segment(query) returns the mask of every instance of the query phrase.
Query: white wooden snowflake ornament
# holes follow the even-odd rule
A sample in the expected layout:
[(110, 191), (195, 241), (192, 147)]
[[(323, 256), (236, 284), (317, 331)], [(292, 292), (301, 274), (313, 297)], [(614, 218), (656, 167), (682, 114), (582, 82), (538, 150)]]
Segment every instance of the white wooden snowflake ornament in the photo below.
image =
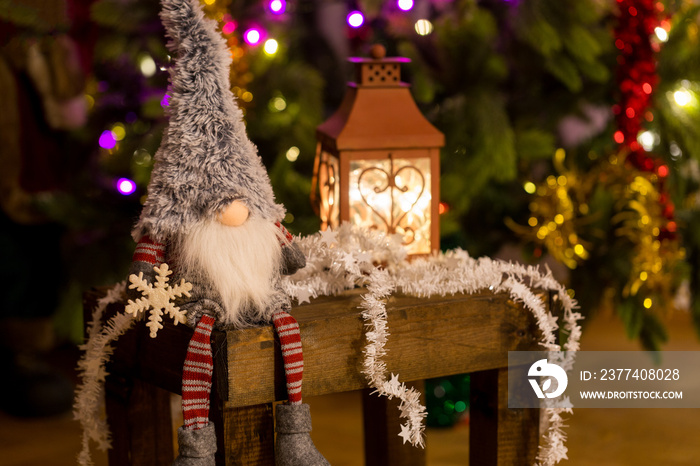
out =
[(167, 283), (172, 272), (167, 264), (163, 263), (160, 267), (154, 267), (154, 271), (157, 273), (155, 286), (144, 279), (142, 273), (136, 274), (129, 275), (130, 289), (137, 289), (145, 296), (134, 301), (130, 299), (125, 308), (126, 312), (137, 318), (139, 313), (144, 312), (150, 309), (149, 321), (146, 325), (150, 328), (150, 337), (155, 338), (159, 329), (162, 329), (162, 316), (165, 312), (173, 319), (175, 326), (179, 323), (186, 323), (186, 311), (182, 311), (171, 301), (175, 298), (183, 296), (190, 297), (189, 292), (192, 288), (192, 284), (182, 279), (180, 283), (172, 287)]

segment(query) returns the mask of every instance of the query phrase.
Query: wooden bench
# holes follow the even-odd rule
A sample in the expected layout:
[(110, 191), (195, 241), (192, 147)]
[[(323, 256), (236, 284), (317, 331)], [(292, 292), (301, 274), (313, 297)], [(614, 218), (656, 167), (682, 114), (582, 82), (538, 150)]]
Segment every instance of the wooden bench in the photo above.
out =
[[(387, 302), (389, 333), (387, 363), (388, 371), (400, 374), (401, 381), (419, 384), (424, 379), (471, 372), (469, 459), (470, 465), (508, 465), (533, 464), (536, 455), (539, 437), (539, 412), (535, 409), (507, 409), (507, 351), (538, 350), (539, 332), (530, 312), (515, 304), (504, 294), (483, 293), (426, 299), (396, 295)], [(180, 393), (182, 366), (192, 329), (167, 323), (155, 339), (151, 339), (143, 322), (139, 323), (119, 339), (109, 367), (110, 375), (106, 382), (106, 408), (113, 439), (108, 462), (113, 466), (170, 465), (173, 459), (170, 393)], [(335, 297), (322, 297), (292, 310), (300, 325), (305, 359), (303, 392), (305, 397), (362, 389), (366, 465), (425, 465), (425, 451), (401, 442), (396, 401), (372, 395), (361, 372), (364, 346), (364, 324), (358, 308), (363, 290), (354, 290)], [(285, 399), (286, 392), (279, 344), (270, 325), (264, 327), (213, 333), (215, 367), (210, 418), (216, 423), (218, 438), (217, 465), (274, 465), (273, 401)], [(102, 293), (92, 290), (84, 297), (87, 316)], [(115, 304), (108, 307), (107, 317), (123, 309), (123, 305)], [(543, 293), (542, 298), (551, 310), (553, 304), (550, 296)]]

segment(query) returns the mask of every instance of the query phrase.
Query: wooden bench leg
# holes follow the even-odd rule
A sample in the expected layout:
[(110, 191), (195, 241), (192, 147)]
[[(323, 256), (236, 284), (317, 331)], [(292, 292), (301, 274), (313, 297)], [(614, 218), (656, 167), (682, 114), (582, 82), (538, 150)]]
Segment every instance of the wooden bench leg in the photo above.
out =
[(107, 454), (110, 466), (170, 466), (174, 458), (170, 397), (168, 392), (139, 380), (129, 380), (117, 377), (108, 377), (105, 384), (107, 417), (112, 435), (112, 447)]
[(486, 371), (475, 372), (470, 375), (470, 466), (495, 466), (530, 465), (534, 463), (538, 448), (539, 426), (539, 409), (509, 409), (507, 396), (508, 384), (508, 368), (503, 368)]
[[(421, 466), (426, 464), (426, 456), (425, 449), (415, 447), (403, 441), (398, 435), (401, 431), (400, 424), (399, 400), (395, 398), (391, 400), (371, 394), (374, 389), (364, 389), (363, 394), (363, 410), (365, 453), (365, 466)], [(414, 387), (423, 394), (425, 385), (423, 380), (405, 384)], [(425, 398), (422, 394), (421, 402), (425, 404)]]
[(274, 432), (273, 407), (271, 403), (239, 408), (224, 408), (223, 414), (224, 432), (224, 440), (226, 447), (225, 466), (274, 466), (275, 462), (274, 447)]

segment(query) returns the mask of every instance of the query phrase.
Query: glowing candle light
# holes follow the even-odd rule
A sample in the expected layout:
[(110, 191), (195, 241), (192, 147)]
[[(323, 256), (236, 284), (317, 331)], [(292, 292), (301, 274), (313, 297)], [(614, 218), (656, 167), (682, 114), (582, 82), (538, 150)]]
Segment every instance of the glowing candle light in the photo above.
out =
[(364, 22), (364, 18), (363, 14), (359, 11), (356, 10), (349, 13), (346, 19), (348, 25), (354, 28), (357, 28), (361, 26)]

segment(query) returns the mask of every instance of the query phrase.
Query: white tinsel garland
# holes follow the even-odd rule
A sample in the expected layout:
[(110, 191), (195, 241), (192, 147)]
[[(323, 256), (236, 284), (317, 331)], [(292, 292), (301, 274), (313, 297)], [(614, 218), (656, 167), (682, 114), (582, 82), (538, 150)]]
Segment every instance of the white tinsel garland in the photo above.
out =
[[(307, 267), (291, 277), (285, 278), (283, 285), (287, 293), (301, 302), (313, 296), (334, 294), (358, 286), (366, 286), (368, 291), (364, 296), (360, 308), (367, 325), (364, 367), (363, 371), (371, 387), (381, 396), (400, 398), (400, 416), (407, 421), (401, 428), (400, 436), (415, 446), (423, 446), (425, 407), (420, 404), (418, 392), (399, 382), (397, 373), (387, 377), (387, 369), (383, 359), (386, 354), (385, 345), (389, 336), (385, 303), (385, 299), (396, 290), (408, 295), (423, 297), (461, 293), (469, 294), (488, 289), (494, 292), (506, 292), (515, 302), (521, 302), (534, 316), (543, 337), (541, 344), (547, 351), (566, 351), (564, 359), (557, 361), (567, 370), (573, 363), (573, 353), (579, 349), (581, 330), (577, 322), (583, 317), (575, 311), (577, 304), (554, 278), (549, 270), (542, 272), (539, 268), (484, 258), (474, 259), (460, 249), (408, 262), (399, 238), (343, 224), (337, 231), (328, 231), (295, 240), (308, 257)], [(568, 399), (556, 406), (543, 409), (545, 428), (537, 459), (539, 465), (552, 465), (567, 457), (566, 452), (563, 413), (572, 413)], [(556, 344), (557, 320), (546, 308), (541, 299), (534, 293), (535, 289), (555, 292), (563, 311), (563, 326), (568, 338), (563, 348)], [(371, 262), (383, 264), (383, 268), (372, 267)]]
[(101, 450), (107, 450), (110, 446), (109, 429), (102, 411), (104, 404), (104, 383), (107, 372), (105, 366), (113, 351), (111, 343), (128, 330), (134, 323), (134, 318), (128, 314), (118, 313), (102, 326), (100, 324), (105, 310), (109, 304), (123, 301), (125, 296), (126, 282), (120, 282), (107, 292), (105, 297), (99, 299), (87, 328), (87, 342), (79, 347), (83, 353), (78, 363), (78, 371), (82, 382), (76, 390), (74, 406), (74, 418), (80, 421), (83, 430), (82, 435), (81, 450), (78, 456), (78, 463), (82, 466), (90, 466), (94, 464), (90, 454), (90, 440), (94, 441)]
[[(534, 316), (543, 336), (542, 346), (549, 351), (561, 350), (554, 337), (559, 325), (533, 289), (554, 291), (563, 309), (563, 325), (568, 337), (563, 349), (566, 356), (558, 362), (566, 369), (572, 366), (574, 352), (578, 350), (581, 330), (577, 323), (581, 315), (575, 311), (577, 304), (547, 270), (543, 273), (539, 268), (483, 258), (473, 259), (463, 250), (456, 250), (408, 262), (406, 251), (397, 237), (344, 224), (336, 231), (327, 231), (295, 240), (307, 257), (307, 266), (294, 275), (283, 280), (282, 285), (287, 294), (301, 303), (319, 295), (332, 295), (357, 286), (367, 287), (367, 293), (362, 296), (361, 314), (367, 325), (364, 367), (363, 372), (379, 396), (396, 397), (401, 401), (399, 407), (401, 418), (406, 420), (398, 435), (415, 446), (423, 446), (425, 407), (420, 404), (420, 393), (400, 382), (396, 373), (387, 378), (387, 369), (383, 359), (386, 354), (385, 345), (389, 336), (385, 300), (395, 291), (419, 297), (460, 293), (474, 293), (485, 289), (507, 293), (515, 302), (521, 302)], [(133, 318), (125, 314), (116, 314), (102, 329), (98, 326), (106, 305), (123, 300), (125, 287), (123, 283), (114, 287), (107, 296), (99, 301), (88, 329), (88, 339), (79, 366), (83, 381), (76, 394), (75, 415), (83, 425), (83, 450), (78, 458), (81, 465), (91, 465), (88, 442), (93, 439), (103, 449), (109, 447), (109, 433), (105, 421), (99, 414), (104, 398), (105, 365), (112, 352), (110, 344), (133, 325)], [(563, 413), (571, 413), (570, 403), (566, 399), (563, 404), (544, 409), (542, 418), (544, 431), (537, 459), (539, 465), (552, 465), (567, 457), (566, 452)], [(382, 263), (382, 268), (376, 267), (373, 263)]]

